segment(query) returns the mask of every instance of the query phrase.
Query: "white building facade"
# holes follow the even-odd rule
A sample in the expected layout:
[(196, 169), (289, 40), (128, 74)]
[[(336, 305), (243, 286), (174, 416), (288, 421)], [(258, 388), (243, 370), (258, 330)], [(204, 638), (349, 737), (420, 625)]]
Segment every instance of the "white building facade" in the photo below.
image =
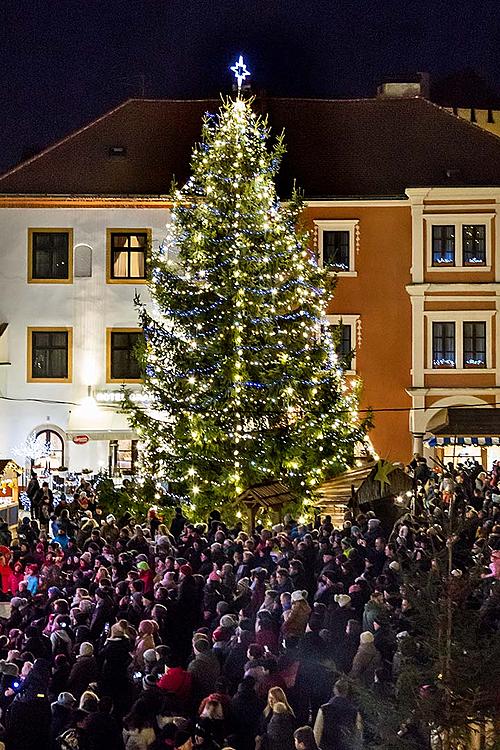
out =
[(145, 279), (148, 248), (162, 242), (170, 216), (167, 201), (106, 199), (46, 198), (42, 201), (27, 197), (14, 199), (2, 196), (0, 200), (0, 255), (2, 262), (0, 281), (0, 398), (0, 456), (13, 456), (29, 437), (38, 435), (51, 446), (50, 456), (43, 460), (53, 469), (63, 466), (77, 472), (83, 469), (133, 470), (135, 437), (117, 403), (123, 382), (133, 390), (141, 391), (133, 349), (140, 331), (134, 297), (137, 292), (147, 302)]

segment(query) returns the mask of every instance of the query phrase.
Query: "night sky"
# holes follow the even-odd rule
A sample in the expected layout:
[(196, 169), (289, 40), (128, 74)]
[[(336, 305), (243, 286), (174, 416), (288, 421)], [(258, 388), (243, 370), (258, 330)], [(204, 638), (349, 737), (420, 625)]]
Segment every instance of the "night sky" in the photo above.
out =
[(243, 53), (253, 74), (253, 86), (278, 96), (351, 97), (373, 95), (377, 84), (386, 77), (426, 70), (435, 80), (469, 67), (482, 76), (495, 91), (499, 89), (500, 51), (500, 0), (422, 0), (418, 2), (396, 0), (249, 0), (240, 3), (235, 0), (0, 0), (0, 170), (56, 140), (131, 96), (140, 96), (144, 75), (146, 96), (179, 98), (204, 97), (230, 92), (231, 81), (228, 69), (238, 53)]

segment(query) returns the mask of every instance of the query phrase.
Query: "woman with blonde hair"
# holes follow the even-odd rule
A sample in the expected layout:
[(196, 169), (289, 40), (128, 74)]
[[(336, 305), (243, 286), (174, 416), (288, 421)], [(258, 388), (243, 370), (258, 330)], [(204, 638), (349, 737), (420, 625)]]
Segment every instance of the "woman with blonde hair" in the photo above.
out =
[(267, 727), (265, 748), (268, 750), (294, 750), (294, 731), (296, 727), (296, 722), (295, 717), (288, 703), (278, 701), (273, 704), (272, 713)]
[[(276, 686), (269, 689), (266, 707), (264, 708), (260, 732), (256, 739), (256, 750), (286, 750), (293, 748), (293, 732), (296, 726), (295, 714), (288, 702), (285, 692), (281, 687)], [(282, 735), (286, 739), (291, 740), (286, 744), (280, 745), (276, 743), (271, 744), (271, 736), (273, 740)]]

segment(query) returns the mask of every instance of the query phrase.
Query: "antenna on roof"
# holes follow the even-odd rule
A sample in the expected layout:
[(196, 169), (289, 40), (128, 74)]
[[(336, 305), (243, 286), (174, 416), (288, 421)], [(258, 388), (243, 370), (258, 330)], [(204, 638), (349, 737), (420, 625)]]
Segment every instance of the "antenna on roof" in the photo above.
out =
[(150, 82), (148, 82), (144, 73), (138, 73), (131, 76), (126, 76), (115, 79), (119, 82), (125, 84), (129, 87), (132, 87), (134, 90), (134, 95), (143, 98), (146, 96), (146, 84)]

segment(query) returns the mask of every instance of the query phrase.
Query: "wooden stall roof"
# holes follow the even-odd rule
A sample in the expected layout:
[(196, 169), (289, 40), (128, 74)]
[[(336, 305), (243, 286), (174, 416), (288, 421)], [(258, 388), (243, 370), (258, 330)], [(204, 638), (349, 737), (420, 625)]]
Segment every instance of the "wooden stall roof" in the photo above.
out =
[(326, 506), (347, 503), (351, 497), (353, 487), (355, 492), (370, 474), (375, 465), (373, 462), (368, 465), (360, 468), (349, 469), (336, 477), (324, 482), (318, 489), (318, 493), (321, 497), (317, 504), (319, 506)]
[(10, 478), (21, 475), (23, 470), (16, 462), (11, 459), (0, 459), (0, 476), (6, 475), (4, 477)]
[(259, 507), (273, 508), (280, 507), (293, 500), (293, 495), (285, 485), (280, 482), (275, 481), (257, 484), (249, 488), (239, 496), (238, 501), (242, 502), (249, 507)]

